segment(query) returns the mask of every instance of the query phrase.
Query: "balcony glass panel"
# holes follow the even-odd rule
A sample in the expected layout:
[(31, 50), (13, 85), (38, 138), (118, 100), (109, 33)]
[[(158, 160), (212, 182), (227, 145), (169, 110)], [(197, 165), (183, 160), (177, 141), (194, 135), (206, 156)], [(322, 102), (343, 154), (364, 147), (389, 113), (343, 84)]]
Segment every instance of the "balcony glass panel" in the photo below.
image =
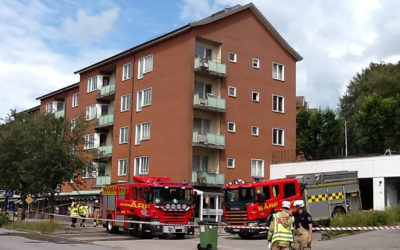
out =
[(101, 156), (110, 156), (112, 153), (112, 145), (108, 145), (110, 146), (102, 146), (98, 148), (98, 155)]
[(112, 124), (114, 120), (114, 115), (112, 114), (108, 114), (110, 115), (101, 116), (99, 119), (99, 123), (97, 123), (101, 126), (108, 124)]
[(225, 182), (225, 175), (223, 174), (217, 174), (202, 172), (193, 171), (192, 174), (192, 182), (195, 183), (214, 184), (219, 185), (223, 185)]
[(114, 94), (115, 92), (115, 84), (112, 84), (101, 88), (100, 93), (101, 96), (108, 96), (106, 95)]
[(214, 72), (221, 75), (226, 75), (226, 64), (217, 62), (215, 61), (209, 60), (202, 58), (195, 58), (194, 64), (194, 68), (197, 69), (202, 68), (209, 71), (210, 72)]
[(98, 176), (96, 179), (96, 184), (97, 186), (101, 186), (111, 184), (111, 176)]
[(56, 118), (63, 118), (65, 115), (65, 111), (63, 110), (58, 110), (60, 111), (56, 111), (54, 114)]

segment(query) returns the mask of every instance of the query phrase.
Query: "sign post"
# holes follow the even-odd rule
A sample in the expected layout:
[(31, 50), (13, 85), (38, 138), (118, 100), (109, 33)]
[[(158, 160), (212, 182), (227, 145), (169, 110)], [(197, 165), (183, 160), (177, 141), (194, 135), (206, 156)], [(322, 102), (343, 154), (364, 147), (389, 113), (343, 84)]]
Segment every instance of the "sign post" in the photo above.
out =
[(25, 200), (28, 204), (28, 214), (26, 219), (28, 222), (30, 210), (30, 204), (31, 204), (33, 200), (29, 195)]

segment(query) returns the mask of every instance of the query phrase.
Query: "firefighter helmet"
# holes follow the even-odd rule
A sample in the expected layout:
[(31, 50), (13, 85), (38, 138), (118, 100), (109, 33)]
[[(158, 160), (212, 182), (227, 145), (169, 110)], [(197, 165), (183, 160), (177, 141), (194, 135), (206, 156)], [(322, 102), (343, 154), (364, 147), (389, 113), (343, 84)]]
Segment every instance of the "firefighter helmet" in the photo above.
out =
[(290, 209), (291, 207), (291, 203), (288, 201), (282, 201), (282, 208)]
[(297, 207), (303, 208), (304, 206), (304, 201), (302, 200), (297, 200), (294, 202), (294, 206)]

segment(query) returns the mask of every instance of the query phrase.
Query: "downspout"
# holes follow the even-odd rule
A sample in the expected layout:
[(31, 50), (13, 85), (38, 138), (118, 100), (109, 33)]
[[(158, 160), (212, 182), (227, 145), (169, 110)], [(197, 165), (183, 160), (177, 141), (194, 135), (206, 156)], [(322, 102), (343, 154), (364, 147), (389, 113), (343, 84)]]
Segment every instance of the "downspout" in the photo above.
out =
[[(131, 77), (132, 81), (131, 89), (130, 106), (131, 110), (130, 115), (129, 127), (130, 129), (129, 138), (130, 136), (128, 147), (128, 161), (127, 168), (128, 178), (128, 182), (130, 182), (132, 180), (131, 175), (131, 159), (132, 145), (133, 131), (132, 121), (133, 121), (134, 104), (133, 99), (134, 101), (134, 76), (135, 78), (134, 70), (135, 66), (134, 64), (135, 60), (133, 57), (132, 63), (132, 67), (131, 71), (132, 73)], [(134, 170), (133, 168), (132, 175), (133, 176), (134, 174)]]

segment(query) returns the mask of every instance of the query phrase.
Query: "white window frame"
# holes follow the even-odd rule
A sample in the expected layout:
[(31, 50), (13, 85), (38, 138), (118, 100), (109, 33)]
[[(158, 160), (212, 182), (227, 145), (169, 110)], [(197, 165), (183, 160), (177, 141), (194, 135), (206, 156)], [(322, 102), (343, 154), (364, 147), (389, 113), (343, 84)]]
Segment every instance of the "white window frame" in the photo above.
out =
[(150, 106), (152, 103), (152, 87), (141, 90), (140, 89), (137, 93), (137, 96), (136, 111), (139, 112), (141, 111), (143, 107)]
[[(96, 148), (96, 136), (93, 132), (92, 134), (86, 134), (84, 137), (84, 148), (85, 150), (89, 149), (93, 149)], [(89, 144), (89, 142), (90, 142), (92, 141), (94, 142)], [(94, 138), (89, 138), (92, 137)]]
[(260, 59), (256, 58), (252, 58), (252, 67), (258, 69), (260, 68)]
[[(87, 88), (87, 93), (88, 93), (98, 90), (98, 81), (97, 76), (93, 76), (95, 77), (92, 77), (88, 79)], [(94, 81), (95, 79), (95, 83)]]
[(72, 107), (78, 107), (79, 105), (79, 93), (76, 93), (72, 95)]
[[(285, 66), (282, 64), (276, 63), (274, 62), (272, 66), (272, 78), (276, 80), (285, 81)], [(280, 70), (281, 67), (281, 72), (279, 72)]]
[[(148, 140), (150, 139), (151, 127), (151, 123), (149, 122), (145, 122), (137, 124), (136, 123), (135, 140), (135, 145), (137, 145), (141, 144), (141, 141)], [(144, 129), (148, 129), (148, 131), (146, 133)]]
[(259, 127), (257, 126), (251, 126), (251, 135), (254, 136), (259, 136)]
[[(140, 157), (135, 157), (134, 167), (135, 171), (135, 173), (137, 173), (140, 175), (145, 175), (149, 173), (149, 156), (138, 156)], [(146, 165), (146, 166), (144, 165), (145, 163)]]
[(53, 106), (53, 102), (50, 102), (46, 104), (46, 112), (47, 114), (52, 113), (53, 113), (54, 109)]
[[(285, 144), (285, 133), (284, 129), (278, 128), (273, 128), (272, 131), (272, 144), (275, 146), (284, 146)], [(281, 143), (279, 143), (279, 132), (282, 131), (281, 135), (282, 139), (281, 137)], [(274, 141), (275, 135), (277, 139), (277, 142)]]
[(118, 162), (118, 176), (126, 176), (127, 174), (127, 159), (125, 158), (123, 159), (119, 159)]
[(122, 81), (123, 81), (127, 80), (131, 78), (132, 67), (132, 63), (130, 62), (128, 63), (127, 63), (123, 65), (122, 76)]
[[(252, 91), (251, 96), (252, 101), (255, 102), (260, 102), (260, 93), (256, 91)], [(255, 94), (257, 94), (256, 99), (253, 98), (254, 93)]]
[[(232, 169), (236, 168), (235, 167), (235, 158), (230, 158), (232, 157), (228, 158), (227, 159), (227, 168)], [(229, 164), (230, 160), (232, 161), (232, 164)]]
[[(236, 63), (237, 61), (237, 54), (233, 52), (229, 52), (229, 58), (228, 58), (230, 62)], [(231, 55), (233, 55), (233, 59), (231, 59)]]
[(128, 111), (130, 108), (130, 94), (125, 94), (127, 95), (122, 95), (121, 98), (121, 107), (120, 111), (123, 112)]
[[(89, 120), (93, 120), (93, 119), (97, 118), (97, 105), (95, 104), (91, 105), (90, 105), (86, 107), (86, 116), (85, 116), (87, 121)], [(93, 111), (94, 109), (94, 113)]]
[(71, 120), (71, 131), (73, 131), (76, 127), (77, 126), (78, 118), (74, 118), (72, 119)]
[[(153, 71), (153, 67), (154, 61), (153, 54), (149, 54), (151, 55), (148, 55), (139, 59), (138, 64), (138, 79), (142, 79), (144, 75), (145, 74)], [(148, 60), (151, 60), (151, 63), (148, 62)]]
[[(237, 95), (237, 88), (233, 86), (228, 86), (228, 96), (232, 97), (236, 97)], [(233, 90), (233, 94), (230, 93), (230, 90)]]
[[(98, 163), (94, 162), (90, 163), (88, 163), (88, 164), (85, 168), (83, 174), (82, 172), (82, 177), (83, 179), (92, 178), (97, 178), (98, 174)], [(88, 169), (91, 168), (91, 169), (89, 172)], [(89, 166), (90, 165), (92, 166)]]
[[(264, 161), (265, 160), (261, 159), (252, 158), (251, 161), (251, 176), (253, 177), (260, 178), (264, 178), (264, 170), (265, 168)], [(253, 161), (255, 164), (255, 168), (253, 171)], [(261, 169), (257, 169), (259, 168), (257, 167), (261, 167)], [(260, 171), (261, 170), (261, 173), (259, 173)]]
[(124, 144), (128, 143), (129, 137), (129, 133), (128, 126), (123, 126), (125, 127), (120, 127), (119, 134), (119, 144)]
[[(275, 95), (273, 95), (272, 102), (272, 110), (275, 112), (282, 113), (286, 112), (285, 111), (284, 105), (285, 107), (285, 101), (283, 96)], [(273, 107), (275, 106), (274, 104), (276, 103), (276, 108)], [(278, 104), (281, 102), (281, 105)]]
[[(236, 123), (231, 121), (228, 121), (227, 126), (227, 131), (233, 133), (237, 132), (236, 131)], [(228, 128), (230, 127), (230, 123), (231, 124), (233, 125), (233, 129)]]

